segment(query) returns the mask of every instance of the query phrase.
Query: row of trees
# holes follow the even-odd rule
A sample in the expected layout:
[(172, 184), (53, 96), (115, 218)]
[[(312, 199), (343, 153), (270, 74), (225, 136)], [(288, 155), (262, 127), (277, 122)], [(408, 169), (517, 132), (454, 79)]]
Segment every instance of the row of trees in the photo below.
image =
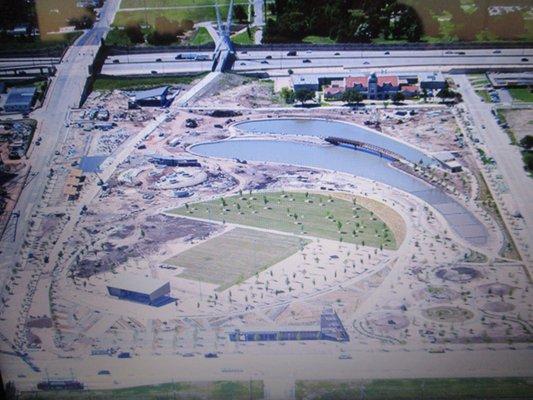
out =
[(164, 16), (160, 16), (155, 19), (155, 21), (153, 29), (143, 29), (138, 21), (129, 21), (124, 29), (124, 33), (132, 44), (141, 44), (147, 42), (153, 45), (167, 45), (180, 42), (179, 36), (183, 35), (186, 32), (194, 29), (194, 21), (186, 19), (180, 22), (178, 21), (170, 20)]
[[(295, 91), (285, 87), (281, 90), (280, 94), (283, 100), (288, 104), (292, 104), (296, 102), (296, 101), (302, 104), (308, 101), (313, 100), (317, 97), (314, 92), (310, 90), (297, 90)], [(351, 104), (360, 104), (364, 100), (364, 96), (358, 91), (354, 89), (347, 89), (342, 95), (341, 100), (346, 103)], [(398, 92), (393, 95), (391, 99), (395, 105), (405, 100), (405, 96), (402, 92)]]
[(297, 0), (277, 0), (269, 6), (274, 17), (267, 20), (264, 36), (264, 42), (277, 43), (300, 41), (307, 36), (311, 35), (326, 36), (338, 42), (369, 42), (379, 37), (396, 40), (401, 39), (412, 41), (419, 41), (423, 33), (422, 23), (415, 10), (411, 7), (393, 0), (309, 0), (304, 2)]

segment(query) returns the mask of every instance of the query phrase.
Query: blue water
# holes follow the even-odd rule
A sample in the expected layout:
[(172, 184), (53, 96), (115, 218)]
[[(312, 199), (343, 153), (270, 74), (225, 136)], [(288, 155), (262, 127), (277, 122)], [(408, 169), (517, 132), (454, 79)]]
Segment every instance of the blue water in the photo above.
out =
[(288, 141), (248, 139), (244, 140), (227, 140), (218, 142), (201, 144), (193, 146), (192, 151), (203, 156), (232, 159), (237, 158), (243, 160), (297, 165), (344, 172), (382, 182), (410, 193), (426, 201), (438, 210), (446, 219), (451, 226), (460, 236), (474, 244), (484, 244), (487, 239), (487, 232), (484, 226), (465, 208), (440, 190), (433, 187), (428, 184), (390, 166), (388, 161), (375, 155), (362, 152), (347, 147), (328, 145), (322, 146)]
[(424, 152), (394, 139), (368, 129), (344, 122), (315, 119), (270, 119), (266, 120), (249, 121), (236, 124), (237, 128), (250, 133), (266, 133), (286, 135), (301, 135), (323, 137), (333, 136), (361, 141), (391, 150), (401, 155), (411, 162), (418, 163), (422, 160), (423, 164), (429, 165), (435, 162), (432, 158), (427, 156)]

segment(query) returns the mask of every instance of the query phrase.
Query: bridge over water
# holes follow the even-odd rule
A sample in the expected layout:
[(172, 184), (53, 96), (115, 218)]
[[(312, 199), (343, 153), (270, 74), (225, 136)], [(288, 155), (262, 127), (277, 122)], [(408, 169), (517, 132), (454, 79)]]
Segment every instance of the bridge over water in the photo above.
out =
[(399, 154), (388, 149), (375, 145), (356, 140), (330, 136), (324, 139), (329, 143), (335, 145), (350, 145), (357, 149), (361, 149), (367, 152), (373, 153), (378, 155), (389, 159), (393, 161), (405, 160), (405, 158)]

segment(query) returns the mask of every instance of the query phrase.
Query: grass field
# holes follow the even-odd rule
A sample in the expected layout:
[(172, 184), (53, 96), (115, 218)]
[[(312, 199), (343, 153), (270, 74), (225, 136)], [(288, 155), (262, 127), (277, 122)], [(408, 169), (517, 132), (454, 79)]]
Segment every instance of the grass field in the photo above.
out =
[(393, 399), (397, 400), (426, 399), (458, 400), (513, 399), (533, 399), (533, 385), (528, 378), (462, 378), (460, 379), (405, 379), (383, 380), (351, 381), (296, 381), (296, 399), (300, 400), (305, 399), (313, 400), (330, 399), (360, 399), (363, 386), (365, 400), (378, 400)]
[(189, 84), (196, 79), (200, 79), (204, 74), (199, 74), (191, 76), (149, 77), (138, 77), (134, 79), (128, 78), (106, 78), (102, 77), (96, 79), (93, 86), (93, 90), (105, 91), (109, 91), (117, 89), (124, 90), (141, 89), (151, 88), (163, 85), (184, 84)]
[(250, 34), (249, 36), (247, 31), (245, 31), (240, 33), (232, 36), (231, 38), (233, 42), (237, 44), (244, 45), (254, 44), (254, 35), (257, 29), (256, 27), (250, 29)]
[(205, 27), (200, 27), (194, 34), (190, 41), (189, 39), (188, 44), (198, 46), (213, 43), (213, 40), (211, 36)]
[[(190, 6), (197, 6), (214, 5), (216, 0), (122, 0), (120, 7), (121, 9), (128, 8), (141, 8), (148, 7), (146, 8), (163, 7)], [(219, 5), (228, 4), (230, 0), (218, 0)], [(243, 1), (236, 1), (235, 4), (243, 3)]]
[(509, 91), (514, 100), (520, 101), (523, 102), (533, 102), (533, 92), (531, 89), (527, 88), (508, 88)]
[(279, 262), (295, 253), (309, 242), (300, 238), (241, 228), (236, 228), (232, 230), (189, 249), (166, 261), (167, 262), (187, 269), (179, 276), (184, 278), (209, 282), (220, 285), (219, 290), (223, 290), (235, 284), (243, 281), (255, 274)]
[(317, 36), (311, 35), (306, 37), (301, 41), (305, 43), (318, 44), (332, 44), (336, 43), (334, 40), (328, 37), (324, 36)]
[(233, 381), (221, 381), (217, 382), (171, 383), (149, 386), (140, 386), (129, 388), (106, 390), (64, 391), (59, 392), (55, 391), (49, 392), (23, 392), (20, 397), (20, 400), (79, 400), (168, 400), (191, 399), (201, 399), (205, 398), (221, 400), (246, 400), (250, 398), (262, 398), (263, 394), (263, 385), (262, 381), (241, 382)]
[(293, 193), (263, 193), (245, 196), (237, 196), (189, 205), (188, 209), (184, 207), (170, 211), (175, 214), (222, 221), (298, 234), (305, 234), (316, 237), (342, 241), (376, 247), (393, 249), (397, 247), (395, 238), (392, 232), (386, 224), (369, 210), (359, 205), (348, 201), (319, 194)]
[[(216, 20), (215, 7), (200, 7), (196, 8), (192, 7), (183, 7), (185, 8), (167, 9), (149, 9), (145, 12), (144, 10), (126, 11), (120, 11), (116, 13), (112, 26), (125, 26), (130, 22), (137, 22), (144, 25), (146, 21), (150, 26), (154, 26), (156, 18), (160, 16), (165, 17), (170, 20), (175, 21), (191, 20), (196, 22), (212, 20), (212, 21)], [(228, 8), (226, 5), (221, 5), (220, 10), (222, 18), (225, 18)]]

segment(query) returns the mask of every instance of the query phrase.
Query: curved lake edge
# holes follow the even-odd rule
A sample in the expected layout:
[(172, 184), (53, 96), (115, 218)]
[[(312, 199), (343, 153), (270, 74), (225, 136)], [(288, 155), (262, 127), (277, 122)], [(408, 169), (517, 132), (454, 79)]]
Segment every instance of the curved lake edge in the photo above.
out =
[[(290, 122), (310, 123), (317, 122), (342, 125), (349, 129), (356, 131), (361, 131), (366, 134), (370, 134), (370, 138), (381, 139), (385, 141), (389, 141), (408, 150), (418, 153), (423, 157), (427, 158), (426, 165), (433, 165), (438, 162), (428, 151), (405, 141), (391, 136), (372, 128), (349, 121), (319, 117), (293, 116), (295, 117), (264, 118), (260, 118), (234, 122), (228, 127), (232, 130), (247, 134), (264, 135), (269, 134), (285, 136), (307, 136), (323, 138), (330, 136), (338, 136), (339, 133), (324, 135), (309, 133), (289, 133), (280, 130), (276, 131), (263, 131), (246, 129), (242, 127), (243, 125), (262, 124), (275, 124), (279, 122), (292, 123)], [(397, 152), (403, 155), (406, 159), (414, 164), (418, 164), (418, 160), (409, 160), (409, 157), (402, 154), (402, 150)], [(390, 150), (396, 151), (396, 149), (391, 149), (386, 145), (382, 143), (378, 143), (377, 145)], [(340, 136), (344, 138), (351, 138), (344, 135)], [(371, 141), (367, 143), (375, 144)], [(365, 140), (358, 139), (364, 142)]]
[[(213, 154), (198, 151), (199, 147), (209, 147), (216, 146), (220, 149), (227, 146), (242, 143), (253, 146), (256, 151), (273, 144), (287, 146), (301, 146), (299, 150), (312, 148), (333, 151), (341, 155), (339, 146), (327, 146), (317, 145), (308, 141), (293, 142), (258, 136), (249, 136), (238, 138), (232, 137), (224, 139), (192, 144), (186, 150), (195, 155), (223, 160), (233, 159), (250, 161), (260, 163), (268, 163), (320, 170), (328, 170), (334, 172), (347, 173), (371, 181), (376, 181), (408, 193), (419, 198), (434, 208), (442, 215), (452, 229), (463, 239), (471, 245), (480, 247), (487, 243), (488, 233), (485, 227), (475, 215), (464, 205), (459, 201), (424, 181), (392, 166), (387, 164), (390, 171), (396, 171), (396, 177), (406, 177), (417, 182), (413, 190), (409, 190), (402, 186), (383, 179), (361, 175), (359, 171), (337, 169), (321, 164), (315, 165), (305, 161), (299, 162), (294, 159), (275, 160), (266, 156), (259, 158), (243, 154), (241, 148), (246, 146), (238, 146), (241, 153), (235, 152), (228, 154)], [(468, 223), (453, 223), (461, 213)], [(366, 154), (365, 158), (370, 157), (380, 160), (378, 156)], [(343, 149), (349, 153), (355, 153), (353, 149)], [(455, 208), (454, 212), (447, 211), (450, 207)], [(263, 145), (258, 147), (259, 142)]]

